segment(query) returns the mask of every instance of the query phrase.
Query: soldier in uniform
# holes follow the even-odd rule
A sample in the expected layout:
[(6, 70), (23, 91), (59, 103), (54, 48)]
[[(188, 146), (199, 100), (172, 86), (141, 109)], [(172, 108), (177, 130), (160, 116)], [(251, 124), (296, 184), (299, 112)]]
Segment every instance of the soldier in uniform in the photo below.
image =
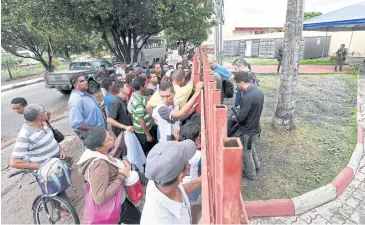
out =
[(341, 44), (340, 48), (337, 50), (336, 55), (336, 59), (335, 72), (337, 72), (337, 66), (339, 66), (339, 71), (342, 71), (342, 67), (343, 63), (346, 59), (347, 53), (347, 48), (345, 48), (345, 44)]
[(283, 46), (281, 46), (278, 50), (278, 57), (277, 55), (278, 64), (277, 73), (281, 72), (280, 71), (280, 68), (282, 63), (283, 55)]

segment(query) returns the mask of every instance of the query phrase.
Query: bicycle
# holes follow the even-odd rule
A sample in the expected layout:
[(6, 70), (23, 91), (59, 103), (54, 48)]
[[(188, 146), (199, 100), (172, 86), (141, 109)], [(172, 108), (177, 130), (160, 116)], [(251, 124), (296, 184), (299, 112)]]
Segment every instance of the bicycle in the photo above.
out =
[[(59, 221), (61, 225), (62, 224), (80, 224), (79, 218), (77, 213), (75, 209), (69, 201), (69, 200), (61, 195), (64, 193), (53, 196), (45, 196), (39, 195), (34, 199), (32, 207), (33, 215), (33, 220), (35, 224), (54, 224)], [(21, 170), (13, 173), (8, 176), (8, 178), (21, 174), (25, 175), (26, 174), (31, 173), (37, 180), (37, 171), (29, 170)], [(69, 220), (65, 217), (60, 214), (66, 211), (70, 216)], [(42, 212), (43, 208), (45, 213), (43, 216)], [(70, 219), (72, 219), (73, 223), (69, 223)], [(40, 219), (46, 219), (44, 221)]]

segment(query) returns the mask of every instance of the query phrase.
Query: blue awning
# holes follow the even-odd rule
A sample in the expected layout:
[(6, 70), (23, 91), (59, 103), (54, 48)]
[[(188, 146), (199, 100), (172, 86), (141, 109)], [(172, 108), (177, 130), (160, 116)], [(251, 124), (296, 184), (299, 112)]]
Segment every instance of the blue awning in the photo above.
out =
[(320, 31), (352, 31), (365, 30), (365, 1), (359, 3), (342, 8), (313, 18), (304, 22), (303, 30)]

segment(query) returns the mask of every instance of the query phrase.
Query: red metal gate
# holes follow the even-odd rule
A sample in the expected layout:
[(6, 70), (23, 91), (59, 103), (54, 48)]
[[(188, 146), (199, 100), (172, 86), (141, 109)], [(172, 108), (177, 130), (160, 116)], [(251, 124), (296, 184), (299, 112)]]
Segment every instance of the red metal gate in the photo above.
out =
[(241, 176), (243, 148), (239, 138), (227, 138), (227, 116), (228, 110), (225, 105), (220, 104), (220, 90), (217, 89), (213, 74), (208, 64), (207, 55), (198, 49), (193, 59), (193, 68), (194, 84), (203, 79), (204, 83), (204, 88), (203, 92), (198, 100), (200, 105), (197, 109), (197, 113), (201, 114), (202, 161), (202, 217), (200, 223), (205, 224), (240, 224), (238, 223), (248, 224), (248, 220), (241, 194), (241, 184), (242, 180)]

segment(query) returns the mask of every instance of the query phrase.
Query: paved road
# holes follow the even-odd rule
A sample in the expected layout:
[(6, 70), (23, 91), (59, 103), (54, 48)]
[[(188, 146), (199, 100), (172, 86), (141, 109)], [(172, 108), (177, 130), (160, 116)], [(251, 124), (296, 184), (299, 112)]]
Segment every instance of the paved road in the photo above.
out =
[(64, 95), (54, 89), (46, 89), (43, 82), (8, 91), (1, 93), (1, 143), (11, 139), (17, 136), (19, 130), (24, 120), (23, 116), (19, 115), (12, 111), (10, 106), (10, 102), (13, 98), (18, 97), (24, 97), (28, 102), (28, 104), (33, 103), (40, 103), (46, 106), (47, 110), (48, 110), (54, 115), (59, 114), (63, 112), (67, 109), (67, 103), (69, 96)]

